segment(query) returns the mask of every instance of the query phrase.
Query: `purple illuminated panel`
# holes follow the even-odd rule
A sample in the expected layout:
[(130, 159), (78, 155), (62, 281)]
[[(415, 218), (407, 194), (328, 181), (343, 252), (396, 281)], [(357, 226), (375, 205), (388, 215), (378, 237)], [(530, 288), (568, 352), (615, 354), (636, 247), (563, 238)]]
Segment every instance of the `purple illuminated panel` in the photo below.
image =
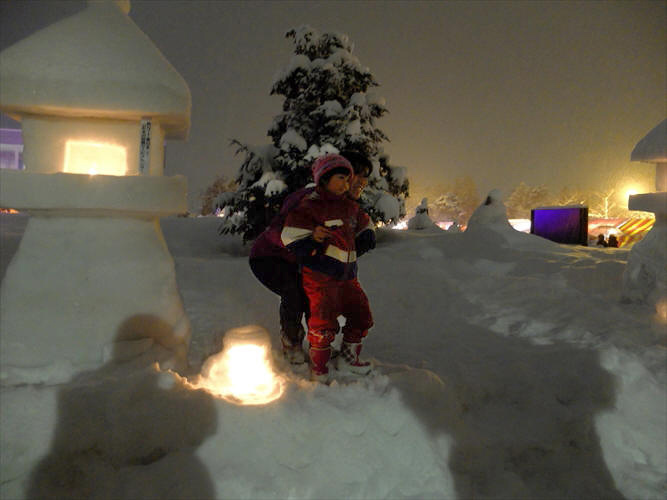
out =
[(20, 129), (16, 129), (0, 128), (0, 143), (10, 145), (22, 145), (22, 132)]
[(546, 207), (531, 210), (531, 233), (545, 238), (558, 243), (587, 245), (588, 221), (588, 207)]
[(24, 169), (23, 160), (23, 153), (22, 132), (18, 129), (12, 129), (0, 128), (0, 168), (5, 169), (16, 169), (20, 170)]

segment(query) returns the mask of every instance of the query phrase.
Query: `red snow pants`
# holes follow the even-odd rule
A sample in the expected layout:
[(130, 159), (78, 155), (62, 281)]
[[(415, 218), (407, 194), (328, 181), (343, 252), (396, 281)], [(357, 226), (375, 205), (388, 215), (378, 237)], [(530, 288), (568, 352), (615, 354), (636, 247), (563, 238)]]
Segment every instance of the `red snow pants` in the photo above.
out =
[(345, 342), (358, 343), (366, 336), (369, 328), (373, 326), (373, 321), (368, 299), (356, 278), (348, 280), (338, 280), (326, 274), (303, 268), (303, 287), (308, 299), (310, 310), (307, 339), (311, 346), (318, 348), (327, 348), (334, 339), (339, 327), (337, 317), (341, 315), (346, 318), (346, 323), (342, 330)]

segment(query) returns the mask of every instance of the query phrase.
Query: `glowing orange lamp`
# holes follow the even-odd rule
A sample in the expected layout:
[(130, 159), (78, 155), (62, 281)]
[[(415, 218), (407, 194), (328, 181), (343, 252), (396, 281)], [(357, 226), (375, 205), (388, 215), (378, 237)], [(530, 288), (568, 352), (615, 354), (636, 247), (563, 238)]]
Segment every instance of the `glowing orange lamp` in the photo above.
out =
[(274, 373), (270, 359), (271, 346), (268, 332), (262, 327), (255, 325), (250, 325), (229, 330), (225, 335), (223, 341), (223, 351), (208, 358), (202, 368), (200, 379), (195, 385), (204, 389), (235, 404), (246, 405), (259, 405), (269, 403), (277, 399), (282, 395), (284, 388), (284, 379)]
[(112, 144), (93, 142), (67, 140), (65, 148), (65, 158), (63, 171), (67, 173), (97, 175), (95, 174), (123, 176), (127, 171), (127, 155), (125, 147)]

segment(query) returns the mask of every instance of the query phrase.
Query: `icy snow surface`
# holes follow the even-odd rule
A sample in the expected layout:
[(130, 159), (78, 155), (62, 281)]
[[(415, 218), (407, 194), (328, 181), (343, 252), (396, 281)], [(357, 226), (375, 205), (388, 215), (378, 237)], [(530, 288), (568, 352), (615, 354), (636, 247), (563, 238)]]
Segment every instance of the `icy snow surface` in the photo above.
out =
[[(139, 357), (112, 361), (95, 372), (80, 373), (70, 384), (6, 386), (1, 391), (0, 496), (7, 499), (25, 496), (132, 498), (558, 498), (665, 498), (667, 470), (666, 329), (649, 306), (620, 303), (620, 285), (628, 250), (562, 246), (510, 230), (490, 213), (471, 231), (462, 233), (378, 230), (378, 248), (360, 259), (360, 280), (369, 297), (376, 323), (365, 342), (365, 353), (377, 363), (377, 376), (359, 380), (340, 379), (327, 387), (304, 380), (305, 369), (289, 369), (277, 359), (276, 367), (288, 381), (284, 397), (267, 406), (237, 406), (190, 387), (186, 379)], [(165, 236), (176, 263), (178, 283), (194, 330), (189, 359), (195, 376), (205, 359), (218, 351), (224, 331), (248, 324), (261, 324), (271, 333), (274, 350), (278, 345), (278, 299), (255, 280), (247, 264), (248, 249), (235, 237), (218, 237), (216, 218), (171, 218), (161, 220)], [(2, 274), (21, 237), (25, 217), (2, 215)]]

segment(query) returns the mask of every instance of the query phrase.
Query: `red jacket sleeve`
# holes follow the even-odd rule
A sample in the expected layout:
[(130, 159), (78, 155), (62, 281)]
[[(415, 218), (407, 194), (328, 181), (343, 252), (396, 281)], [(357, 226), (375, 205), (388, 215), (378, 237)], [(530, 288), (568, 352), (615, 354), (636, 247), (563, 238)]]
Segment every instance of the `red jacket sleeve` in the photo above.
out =
[(284, 246), (297, 255), (302, 256), (308, 256), (321, 247), (312, 237), (316, 222), (307, 206), (306, 200), (304, 200), (295, 208), (289, 212), (285, 221), (281, 234), (281, 240)]

